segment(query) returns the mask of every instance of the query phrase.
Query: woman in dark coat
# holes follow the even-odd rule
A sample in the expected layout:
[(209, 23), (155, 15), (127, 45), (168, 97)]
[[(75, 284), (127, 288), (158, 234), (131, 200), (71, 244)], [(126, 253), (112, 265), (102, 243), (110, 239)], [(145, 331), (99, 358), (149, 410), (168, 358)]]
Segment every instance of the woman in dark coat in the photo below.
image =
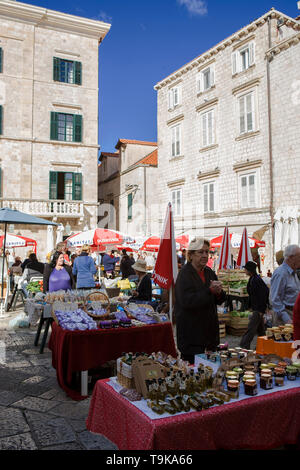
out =
[(120, 264), (120, 270), (122, 274), (122, 279), (126, 279), (130, 277), (128, 276), (135, 276), (135, 271), (132, 267), (132, 266), (135, 262), (134, 259), (130, 258), (127, 253), (125, 249), (122, 250), (122, 256), (123, 254)]
[(72, 273), (72, 267), (65, 264), (64, 260), (64, 256), (63, 252), (56, 251), (54, 254), (50, 263), (45, 265), (43, 276), (43, 293), (55, 291), (62, 289), (63, 290), (75, 289), (75, 282), (74, 277)]
[(206, 266), (209, 254), (209, 242), (203, 239), (200, 238), (192, 240), (188, 249), (188, 262), (183, 266), (178, 275), (175, 286), (175, 304), (174, 308), (176, 320), (177, 344), (179, 351), (180, 349), (182, 359), (194, 364), (194, 355), (203, 353), (206, 349), (211, 351), (215, 351), (219, 343), (219, 325), (216, 305), (225, 302), (226, 296), (219, 281), (214, 271)]
[(133, 296), (127, 302), (134, 301), (141, 301), (141, 303), (144, 301), (152, 301), (152, 284), (150, 276), (147, 272), (147, 268), (145, 260), (139, 259), (133, 264), (133, 268), (135, 272), (139, 279), (136, 291), (133, 291)]

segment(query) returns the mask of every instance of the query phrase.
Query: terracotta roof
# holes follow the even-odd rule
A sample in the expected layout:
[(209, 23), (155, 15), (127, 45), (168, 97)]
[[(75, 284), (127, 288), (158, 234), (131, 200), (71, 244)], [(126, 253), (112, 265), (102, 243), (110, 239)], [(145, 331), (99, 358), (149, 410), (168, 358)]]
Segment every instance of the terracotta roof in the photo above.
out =
[(158, 153), (157, 149), (155, 150), (139, 161), (137, 162), (140, 164), (145, 164), (150, 165), (157, 166), (158, 162)]
[(117, 144), (115, 148), (117, 149), (123, 144), (129, 144), (144, 145), (153, 146), (157, 146), (157, 143), (155, 142), (140, 141), (136, 140), (123, 139), (119, 139)]

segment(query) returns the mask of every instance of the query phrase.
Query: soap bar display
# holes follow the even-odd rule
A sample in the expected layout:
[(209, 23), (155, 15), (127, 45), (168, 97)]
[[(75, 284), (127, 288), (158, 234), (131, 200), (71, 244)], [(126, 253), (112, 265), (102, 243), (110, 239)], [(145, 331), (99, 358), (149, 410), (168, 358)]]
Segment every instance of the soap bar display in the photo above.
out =
[(90, 317), (86, 313), (86, 312), (81, 309), (78, 309), (74, 311), (67, 311), (55, 310), (54, 315), (60, 327), (66, 330), (73, 331), (79, 330), (80, 331), (97, 329), (97, 323)]

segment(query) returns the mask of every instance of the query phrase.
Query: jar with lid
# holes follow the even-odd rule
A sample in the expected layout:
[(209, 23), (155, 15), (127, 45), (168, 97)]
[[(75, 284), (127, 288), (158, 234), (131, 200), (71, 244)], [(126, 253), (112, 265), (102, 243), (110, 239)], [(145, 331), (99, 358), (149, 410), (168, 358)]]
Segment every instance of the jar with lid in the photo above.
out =
[(231, 394), (233, 398), (238, 398), (239, 396), (239, 388), (240, 384), (238, 380), (229, 380), (227, 385), (227, 389), (230, 394)]
[(271, 375), (269, 374), (264, 374), (262, 373), (260, 377), (260, 387), (265, 390), (268, 390), (273, 388), (273, 380)]
[(293, 366), (287, 366), (286, 369), (287, 379), (291, 381), (297, 380), (296, 379), (298, 371), (298, 368)]
[(244, 386), (245, 394), (250, 396), (254, 396), (257, 395), (257, 385), (256, 380), (247, 380), (246, 382), (245, 380)]

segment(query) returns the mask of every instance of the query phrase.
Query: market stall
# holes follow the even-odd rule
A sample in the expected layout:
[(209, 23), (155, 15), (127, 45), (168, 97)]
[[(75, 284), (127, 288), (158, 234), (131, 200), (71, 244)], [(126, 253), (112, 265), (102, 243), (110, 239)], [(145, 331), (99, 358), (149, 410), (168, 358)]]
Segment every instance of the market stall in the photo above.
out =
[(58, 383), (73, 400), (80, 400), (86, 398), (86, 396), (82, 396), (80, 392), (73, 389), (71, 384), (73, 373), (79, 371), (85, 371), (96, 368), (108, 361), (115, 360), (121, 355), (123, 351), (144, 351), (149, 353), (155, 351), (164, 350), (170, 354), (176, 355), (176, 351), (171, 323), (167, 322), (163, 323), (141, 326), (133, 326), (129, 328), (121, 327), (114, 329), (99, 329), (83, 331), (69, 331), (65, 330), (55, 323), (52, 324), (52, 331), (48, 346), (52, 353), (52, 365), (56, 370)]
[[(299, 368), (288, 365), (278, 358), (274, 363), (262, 364), (260, 358), (251, 351), (246, 351), (238, 348), (220, 352), (219, 356), (206, 355), (207, 359), (200, 357), (193, 373), (185, 370), (181, 375), (179, 370), (166, 368), (164, 379), (157, 380), (158, 388), (153, 387), (153, 380), (149, 381), (150, 373), (144, 375), (147, 390), (145, 399), (142, 387), (140, 391), (142, 397), (138, 397), (134, 390), (125, 391), (124, 383), (120, 384), (116, 378), (98, 381), (95, 385), (86, 424), (89, 431), (102, 434), (115, 443), (120, 450), (205, 450), (228, 449), (272, 449), (288, 444), (300, 443), (300, 411), (298, 406), (300, 397), (300, 379)], [(175, 373), (180, 381), (179, 390), (173, 393), (170, 378)], [(132, 363), (133, 371), (138, 371), (137, 360), (142, 368), (143, 358), (137, 357)], [(141, 373), (133, 373), (137, 390), (141, 383)], [(176, 401), (191, 408), (181, 408), (174, 412)], [(160, 361), (156, 366), (157, 375), (164, 368)], [(198, 389), (198, 380), (191, 382), (197, 374), (201, 377)], [(210, 370), (214, 370), (213, 377)]]

